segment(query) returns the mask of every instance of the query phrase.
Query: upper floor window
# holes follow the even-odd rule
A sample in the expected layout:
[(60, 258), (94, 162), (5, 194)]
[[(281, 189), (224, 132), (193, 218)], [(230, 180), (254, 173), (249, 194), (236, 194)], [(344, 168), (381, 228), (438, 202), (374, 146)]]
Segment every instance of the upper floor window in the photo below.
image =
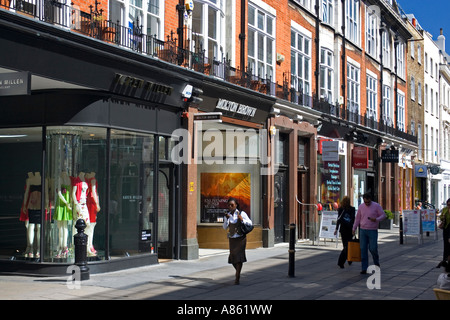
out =
[(347, 0), (346, 3), (346, 36), (348, 39), (356, 44), (360, 44), (360, 32), (359, 28), (360, 24), (360, 0)]
[(397, 72), (398, 76), (402, 77), (403, 79), (405, 76), (405, 46), (403, 42), (399, 42), (397, 45)]
[(392, 126), (391, 109), (391, 88), (388, 86), (384, 85), (383, 88), (383, 120), (386, 125), (391, 126)]
[(372, 56), (377, 58), (378, 38), (378, 19), (376, 14), (367, 10), (366, 15), (366, 52)]
[(347, 107), (350, 112), (350, 121), (356, 121), (356, 116), (359, 115), (360, 107), (360, 69), (352, 64), (348, 63), (347, 66), (347, 102), (348, 106)]
[(312, 8), (311, 1), (313, 0), (292, 0), (295, 2), (299, 4), (305, 8), (309, 10), (313, 9)]
[(367, 99), (367, 116), (372, 119), (377, 119), (377, 80), (373, 77), (369, 75), (367, 75), (367, 91), (366, 95)]
[(252, 73), (262, 78), (274, 80), (275, 60), (275, 23), (276, 25), (275, 17), (262, 9), (249, 4), (248, 21), (248, 67)]
[(333, 102), (333, 73), (334, 75), (333, 67), (333, 52), (327, 49), (321, 48), (320, 63), (320, 96), (329, 102)]
[(305, 94), (309, 95), (311, 90), (310, 88), (311, 86), (310, 82), (311, 80), (311, 39), (296, 30), (292, 29), (291, 32), (291, 86), (298, 91)]
[(397, 129), (402, 130), (400, 131), (405, 131), (405, 96), (404, 94), (399, 92), (397, 95)]
[(323, 22), (328, 24), (331, 25), (333, 24), (333, 14), (334, 16), (333, 7), (333, 0), (322, 0), (322, 18)]
[(385, 31), (385, 32), (382, 33), (382, 56), (383, 62), (382, 60), (383, 65), (387, 67), (387, 68), (391, 68), (391, 46), (390, 37), (389, 33)]
[(220, 7), (221, 1), (194, 1), (194, 9), (192, 13), (192, 50), (198, 52), (204, 50), (208, 58), (217, 60), (221, 60), (223, 57), (223, 44), (224, 38), (222, 34), (224, 15)]
[(164, 31), (164, 1), (158, 0), (149, 0), (145, 2), (141, 0), (111, 0), (109, 3), (109, 20), (116, 22), (120, 25), (132, 28), (138, 27), (141, 28), (141, 32), (150, 35), (155, 36), (159, 39), (163, 39)]

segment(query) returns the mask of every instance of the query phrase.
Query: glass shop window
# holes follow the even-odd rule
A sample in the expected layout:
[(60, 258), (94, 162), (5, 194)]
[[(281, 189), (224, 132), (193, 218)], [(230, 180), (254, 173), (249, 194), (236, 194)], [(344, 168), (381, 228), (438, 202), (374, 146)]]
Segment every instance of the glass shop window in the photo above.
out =
[[(48, 198), (42, 203), (42, 177), (41, 173), (42, 167), (42, 130), (39, 126), (35, 128), (22, 128), (0, 129), (0, 172), (2, 179), (0, 186), (0, 259), (17, 260), (28, 260), (33, 261), (40, 258), (41, 225), (44, 210), (48, 205)], [(47, 211), (45, 217), (48, 218)]]

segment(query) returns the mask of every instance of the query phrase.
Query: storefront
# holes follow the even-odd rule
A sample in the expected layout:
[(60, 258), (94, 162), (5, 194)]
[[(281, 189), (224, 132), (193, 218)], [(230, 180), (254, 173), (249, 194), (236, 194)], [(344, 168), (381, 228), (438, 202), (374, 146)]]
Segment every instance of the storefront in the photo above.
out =
[(0, 270), (4, 272), (31, 273), (49, 275), (66, 274), (67, 266), (74, 263), (74, 224), (79, 217), (88, 223), (85, 232), (88, 236), (88, 265), (91, 273), (108, 271), (157, 263), (158, 258), (179, 258), (181, 249), (181, 195), (180, 178), (183, 170), (171, 161), (172, 133), (182, 125), (183, 89), (188, 83), (186, 75), (165, 69), (164, 63), (126, 51), (120, 53), (106, 44), (33, 22), (39, 30), (38, 34), (17, 28), (12, 21), (0, 28), (0, 47), (9, 49), (0, 52), (0, 74), (3, 86), (0, 91), (0, 104), (2, 111), (0, 126), (1, 173), (5, 178), (0, 185), (1, 192), (0, 203)]
[[(227, 208), (227, 200), (232, 197), (237, 199), (239, 203), (239, 209), (247, 213), (255, 226), (254, 231), (248, 235), (247, 248), (262, 247), (262, 238), (263, 218), (266, 213), (262, 205), (263, 196), (266, 191), (266, 185), (263, 177), (268, 174), (268, 167), (273, 166), (267, 148), (267, 141), (272, 138), (265, 126), (265, 122), (273, 105), (273, 101), (262, 95), (255, 94), (236, 88), (205, 84), (203, 102), (197, 111), (200, 116), (195, 120), (193, 136), (196, 142), (196, 178), (197, 184), (196, 194), (198, 247), (203, 248), (228, 248), (228, 242), (226, 232), (223, 228), (223, 218)], [(220, 118), (207, 119), (204, 115), (219, 114)]]

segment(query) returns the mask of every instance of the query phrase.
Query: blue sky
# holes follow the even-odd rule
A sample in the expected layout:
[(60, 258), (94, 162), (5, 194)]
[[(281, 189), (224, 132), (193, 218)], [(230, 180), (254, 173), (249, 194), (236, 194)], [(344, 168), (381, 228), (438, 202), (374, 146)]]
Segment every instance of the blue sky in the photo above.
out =
[[(397, 0), (403, 10), (408, 14), (413, 13), (423, 29), (424, 29), (433, 35), (433, 40), (436, 40), (440, 32), (440, 28), (442, 28), (447, 39), (450, 39), (450, 0)], [(446, 46), (446, 51), (450, 52), (450, 47)]]

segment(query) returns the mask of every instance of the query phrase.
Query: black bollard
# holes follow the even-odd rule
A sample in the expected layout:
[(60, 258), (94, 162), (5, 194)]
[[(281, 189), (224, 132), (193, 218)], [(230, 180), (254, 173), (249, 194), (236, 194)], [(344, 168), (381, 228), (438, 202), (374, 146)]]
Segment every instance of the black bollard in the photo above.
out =
[(400, 240), (399, 238), (400, 242), (398, 243), (403, 244), (403, 221), (402, 214), (400, 214), (399, 219), (399, 234)]
[(289, 265), (288, 276), (291, 277), (295, 277), (295, 235), (296, 225), (294, 224), (290, 224), (289, 228), (290, 232), (289, 253)]
[(86, 225), (85, 221), (82, 219), (78, 219), (75, 226), (78, 234), (74, 235), (75, 253), (75, 265), (79, 266), (80, 274), (80, 281), (89, 280), (90, 276), (89, 273), (89, 269), (87, 266), (87, 248), (88, 236), (84, 232)]

